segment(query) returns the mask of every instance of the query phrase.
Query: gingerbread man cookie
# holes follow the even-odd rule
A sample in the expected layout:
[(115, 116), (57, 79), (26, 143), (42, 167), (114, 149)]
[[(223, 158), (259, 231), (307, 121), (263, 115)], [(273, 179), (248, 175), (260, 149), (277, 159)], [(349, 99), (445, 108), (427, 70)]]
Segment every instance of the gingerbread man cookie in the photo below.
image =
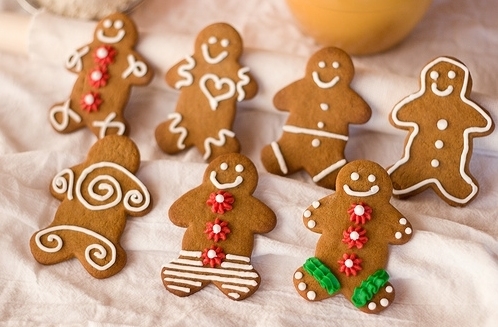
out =
[(258, 180), (258, 173), (253, 163), (245, 156), (235, 153), (218, 156), (210, 163), (205, 171), (202, 184), (182, 196), (174, 202), (169, 211), (169, 218), (175, 225), (186, 228), (179, 258), (163, 266), (161, 276), (167, 290), (180, 297), (188, 296), (197, 292), (210, 283), (214, 284), (228, 297), (234, 300), (243, 300), (255, 292), (260, 284), (260, 275), (251, 264), (251, 256), (254, 245), (254, 235), (271, 231), (276, 226), (276, 216), (270, 208), (252, 195), (256, 188)]
[(99, 138), (112, 134), (128, 134), (128, 125), (124, 117), (124, 111), (133, 85), (146, 85), (152, 80), (153, 72), (143, 58), (134, 49), (138, 39), (137, 30), (132, 20), (122, 13), (115, 13), (104, 18), (97, 25), (92, 42), (76, 50), (68, 59), (66, 63), (67, 68), (78, 75), (69, 99), (50, 108), (49, 116), (52, 127), (59, 133), (69, 133), (86, 126)]
[(334, 189), (337, 174), (340, 168), (346, 164), (344, 152), (349, 133), (349, 124), (361, 124), (370, 120), (371, 110), (368, 105), (350, 86), (354, 73), (354, 66), (348, 54), (337, 48), (329, 47), (318, 51), (308, 60), (305, 77), (287, 86), (278, 92), (273, 99), (274, 105), (278, 110), (290, 112), (286, 123), (283, 127), (283, 133), (280, 139), (263, 148), (261, 155), (262, 162), (268, 172), (279, 175), (288, 175), (303, 169), (310, 175), (315, 183), (326, 188)]
[(37, 261), (46, 265), (55, 264), (76, 257), (87, 271), (95, 278), (107, 278), (119, 272), (126, 265), (126, 253), (120, 244), (120, 238), (125, 228), (127, 215), (136, 216), (143, 216), (151, 210), (151, 197), (146, 187), (134, 174), (138, 170), (140, 163), (140, 154), (135, 144), (127, 136), (110, 135), (101, 139), (91, 147), (85, 162), (74, 167), (63, 170), (55, 176), (50, 187), (51, 194), (61, 202), (52, 223), (47, 227), (37, 232), (31, 237), (30, 244), (32, 254)]
[(249, 68), (241, 66), (238, 61), (243, 49), (242, 39), (236, 30), (230, 25), (223, 23), (217, 23), (207, 27), (200, 32), (196, 39), (194, 55), (188, 57), (175, 65), (166, 73), (166, 80), (167, 84), (179, 90), (180, 93), (175, 112), (168, 115), (168, 120), (162, 123), (156, 128), (155, 135), (159, 147), (168, 154), (175, 154), (194, 145), (202, 153), (205, 160), (209, 161), (221, 154), (239, 152), (240, 145), (232, 129), (236, 113), (236, 103), (254, 97), (258, 88), (256, 82), (249, 72)]
[(349, 163), (342, 168), (337, 177), (337, 189), (335, 193), (315, 202), (303, 212), (303, 220), (306, 227), (312, 231), (321, 234), (316, 247), (315, 256), (310, 258), (295, 272), (293, 280), (297, 291), (304, 298), (310, 301), (319, 301), (341, 293), (357, 307), (366, 313), (378, 313), (390, 305), (394, 298), (394, 288), (389, 281), (389, 276), (385, 269), (388, 257), (388, 244), (400, 245), (410, 240), (412, 233), (411, 223), (390, 203), (392, 192), (391, 181), (386, 171), (379, 164), (366, 160), (357, 160)]
[(421, 87), (419, 91), (407, 97), (397, 104), (391, 112), (390, 121), (395, 127), (409, 131), (405, 144), (403, 157), (388, 169), (393, 183), (395, 197), (405, 198), (431, 188), (446, 202), (454, 206), (464, 206), (474, 199), (478, 192), (478, 183), (470, 173), (469, 168), (473, 145), (473, 138), (489, 135), (494, 129), (494, 124), (488, 112), (470, 99), (472, 81), (468, 68), (458, 60), (448, 57), (439, 57), (425, 66), (421, 73)]

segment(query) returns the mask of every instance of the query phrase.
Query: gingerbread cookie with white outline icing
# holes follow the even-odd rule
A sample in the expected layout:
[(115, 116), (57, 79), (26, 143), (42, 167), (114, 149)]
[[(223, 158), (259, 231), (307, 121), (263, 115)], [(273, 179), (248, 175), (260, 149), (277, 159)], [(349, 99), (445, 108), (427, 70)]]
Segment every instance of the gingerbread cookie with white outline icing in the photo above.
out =
[(395, 197), (405, 198), (419, 193), (430, 187), (445, 201), (452, 206), (465, 206), (477, 196), (478, 184), (475, 178), (471, 175), (469, 167), (473, 145), (473, 138), (489, 135), (494, 129), (494, 124), (488, 112), (469, 98), (471, 92), (472, 80), (468, 68), (459, 60), (448, 57), (438, 57), (424, 67), (420, 76), (421, 87), (419, 91), (406, 97), (394, 107), (389, 118), (392, 126), (409, 131), (405, 144), (403, 157), (388, 169), (393, 183)]
[(218, 156), (210, 163), (205, 171), (202, 184), (186, 193), (174, 202), (169, 211), (169, 218), (175, 225), (186, 228), (179, 258), (163, 266), (161, 276), (165, 288), (170, 292), (181, 297), (192, 295), (212, 283), (229, 298), (235, 300), (242, 300), (248, 297), (258, 289), (261, 281), (260, 275), (251, 264), (251, 256), (254, 245), (254, 235), (269, 232), (276, 226), (276, 214), (266, 205), (252, 195), (258, 184), (258, 173), (253, 163), (246, 156), (236, 153)]
[(194, 145), (203, 155), (204, 160), (209, 161), (221, 154), (240, 151), (240, 144), (232, 130), (232, 126), (236, 115), (237, 102), (254, 97), (258, 89), (256, 82), (249, 72), (249, 68), (240, 65), (239, 59), (242, 54), (243, 46), (242, 40), (238, 32), (231, 26), (225, 23), (217, 23), (208, 26), (202, 30), (196, 38), (194, 54), (174, 65), (166, 74), (166, 83), (180, 91), (175, 112), (168, 115), (168, 120), (162, 123), (156, 128), (155, 135), (159, 147), (167, 154), (175, 154)]
[(305, 77), (290, 84), (278, 92), (273, 99), (274, 105), (278, 110), (290, 112), (283, 129), (283, 133), (278, 141), (273, 142), (262, 149), (261, 156), (262, 163), (268, 172), (283, 176), (289, 175), (300, 170), (305, 170), (316, 184), (327, 188), (334, 189), (337, 174), (340, 168), (346, 164), (344, 150), (349, 137), (349, 124), (364, 124), (371, 118), (371, 109), (368, 105), (350, 86), (354, 73), (354, 67), (349, 55), (340, 49), (332, 47), (328, 47), (318, 51), (308, 60)]
[(151, 197), (146, 187), (135, 175), (140, 165), (140, 153), (135, 144), (126, 136), (110, 135), (96, 142), (89, 151), (86, 161), (74, 167), (65, 169), (55, 176), (50, 186), (50, 190), (53, 196), (61, 201), (52, 223), (47, 227), (37, 232), (31, 237), (30, 244), (32, 254), (39, 263), (47, 265), (57, 264), (75, 257), (94, 278), (107, 278), (119, 272), (126, 265), (126, 252), (119, 243), (126, 224), (127, 216), (143, 216), (152, 209)]
[(128, 102), (132, 86), (137, 85), (141, 86), (149, 84), (153, 76), (153, 71), (142, 56), (133, 49), (138, 41), (138, 33), (135, 25), (131, 19), (122, 13), (115, 13), (104, 18), (97, 24), (92, 42), (76, 50), (68, 59), (65, 67), (78, 76), (68, 100), (54, 105), (49, 112), (50, 123), (55, 130), (60, 133), (69, 133), (87, 126), (99, 139), (111, 134), (127, 135), (129, 128), (124, 116), (124, 110)]
[(388, 258), (388, 244), (399, 245), (409, 242), (413, 231), (410, 223), (390, 202), (392, 194), (392, 184), (389, 176), (385, 170), (375, 162), (364, 160), (357, 160), (346, 164), (340, 171), (337, 177), (337, 192), (315, 202), (304, 211), (303, 222), (308, 229), (321, 235), (316, 245), (315, 256), (306, 260), (302, 267), (298, 268), (293, 277), (295, 288), (302, 297), (309, 301), (320, 301), (341, 293), (359, 309), (368, 313), (379, 313), (393, 303), (395, 293), (393, 285), (389, 281), (389, 275), (385, 270)]

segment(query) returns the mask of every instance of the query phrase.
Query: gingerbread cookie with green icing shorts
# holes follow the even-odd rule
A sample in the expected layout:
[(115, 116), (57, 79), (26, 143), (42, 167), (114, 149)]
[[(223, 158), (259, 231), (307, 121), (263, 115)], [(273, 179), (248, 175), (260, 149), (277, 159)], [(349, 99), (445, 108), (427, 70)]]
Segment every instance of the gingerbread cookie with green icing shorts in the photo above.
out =
[(190, 296), (212, 283), (229, 298), (235, 300), (242, 300), (253, 294), (259, 287), (261, 280), (260, 276), (251, 263), (251, 256), (254, 245), (254, 234), (269, 233), (276, 225), (276, 216), (270, 208), (252, 195), (258, 184), (258, 173), (253, 163), (245, 156), (235, 153), (218, 156), (210, 163), (205, 171), (202, 184), (186, 193), (173, 203), (169, 210), (169, 218), (175, 225), (186, 228), (183, 238), (182, 247), (178, 258), (163, 266), (161, 276), (165, 288), (170, 292), (181, 297)]
[(479, 188), (476, 179), (471, 175), (469, 167), (473, 148), (473, 138), (489, 135), (494, 129), (494, 123), (488, 112), (469, 98), (471, 92), (472, 82), (469, 70), (463, 63), (456, 59), (448, 57), (438, 57), (424, 67), (420, 76), (421, 87), (419, 91), (410, 95), (397, 104), (391, 112), (390, 121), (393, 126), (409, 131), (405, 143), (403, 157), (388, 169), (393, 183), (395, 197), (406, 198), (431, 188), (445, 201), (452, 206), (465, 206), (477, 196)]
[(87, 158), (84, 162), (76, 166), (62, 170), (54, 177), (50, 187), (51, 194), (61, 202), (50, 225), (31, 236), (30, 245), (32, 254), (39, 263), (47, 265), (56, 264), (76, 257), (91, 276), (101, 279), (112, 276), (122, 270), (126, 263), (126, 252), (119, 243), (126, 224), (127, 216), (143, 216), (152, 209), (152, 199), (146, 187), (135, 175), (140, 165), (140, 154), (135, 144), (127, 136), (109, 135), (97, 141), (89, 151)]
[(393, 303), (395, 294), (394, 287), (389, 281), (389, 274), (385, 271), (388, 259), (389, 245), (401, 245), (409, 241), (412, 235), (412, 227), (406, 217), (390, 204), (392, 193), (392, 183), (386, 171), (379, 164), (366, 160), (358, 160), (346, 164), (340, 171), (337, 177), (337, 188), (335, 193), (313, 202), (303, 213), (303, 224), (310, 230), (321, 235), (316, 246), (315, 255), (307, 259), (301, 267), (297, 269), (293, 277), (295, 288), (302, 297), (309, 301), (320, 301), (341, 293), (359, 309), (368, 313), (379, 313)]
[(243, 44), (239, 33), (231, 26), (225, 23), (215, 23), (204, 28), (196, 37), (194, 54), (186, 58), (170, 68), (166, 75), (166, 81), (168, 85), (180, 91), (175, 111), (167, 116), (167, 120), (157, 127), (155, 133), (157, 144), (166, 154), (175, 154), (190, 147), (195, 146), (202, 155), (204, 160), (209, 161), (222, 154), (240, 151), (240, 145), (232, 128), (233, 123), (236, 115), (237, 103), (246, 99), (251, 99), (256, 95), (258, 88), (257, 83), (249, 72), (249, 68), (241, 65), (239, 61), (243, 51)]
[(289, 116), (283, 128), (283, 132), (279, 140), (273, 142), (262, 149), (261, 156), (262, 163), (268, 172), (282, 176), (286, 176), (301, 170), (305, 170), (316, 184), (327, 188), (334, 189), (337, 174), (340, 168), (347, 163), (344, 152), (346, 144), (349, 138), (349, 124), (364, 124), (371, 118), (371, 108), (350, 86), (354, 73), (354, 67), (350, 56), (339, 48), (329, 47), (318, 51), (308, 60), (305, 76), (285, 87), (274, 96), (273, 103), (278, 110), (289, 112)]
[(55, 104), (49, 111), (49, 118), (52, 126), (58, 133), (69, 133), (87, 126), (99, 139), (111, 134), (128, 135), (128, 125), (124, 116), (124, 110), (128, 102), (132, 86), (137, 85), (141, 86), (149, 84), (153, 76), (153, 71), (142, 56), (134, 50), (138, 37), (137, 29), (133, 21), (123, 13), (115, 13), (104, 18), (97, 24), (92, 42), (77, 49), (69, 57), (66, 63), (66, 68), (78, 76), (68, 99), (63, 102)]

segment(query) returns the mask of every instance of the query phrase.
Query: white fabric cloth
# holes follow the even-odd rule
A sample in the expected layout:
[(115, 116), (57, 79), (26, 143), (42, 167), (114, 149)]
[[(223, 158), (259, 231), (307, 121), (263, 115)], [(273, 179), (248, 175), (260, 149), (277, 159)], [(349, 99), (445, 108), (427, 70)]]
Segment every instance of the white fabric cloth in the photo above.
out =
[[(28, 36), (29, 56), (23, 57), (0, 51), (0, 205), (0, 247), (0, 323), (7, 326), (30, 325), (54, 325), (245, 326), (497, 326), (498, 320), (495, 299), (498, 292), (498, 161), (498, 132), (484, 138), (477, 138), (470, 168), (480, 185), (479, 197), (465, 208), (450, 207), (430, 190), (404, 201), (393, 199), (392, 203), (410, 220), (414, 229), (413, 240), (402, 246), (391, 246), (387, 271), (396, 290), (396, 302), (378, 316), (363, 314), (341, 295), (316, 303), (307, 302), (298, 295), (292, 284), (293, 273), (314, 251), (318, 235), (309, 231), (302, 223), (302, 212), (310, 203), (332, 192), (313, 184), (303, 172), (286, 179), (266, 173), (259, 158), (260, 148), (279, 138), (286, 115), (272, 108), (272, 96), (282, 87), (303, 75), (307, 58), (321, 47), (299, 31), (283, 0), (266, 1), (206, 0), (148, 0), (131, 14), (142, 33), (138, 49), (153, 65), (156, 74), (151, 86), (134, 88), (125, 114), (131, 126), (131, 136), (140, 149), (143, 163), (137, 175), (148, 187), (154, 200), (154, 209), (142, 218), (129, 218), (121, 243), (128, 255), (128, 263), (119, 274), (104, 280), (93, 279), (75, 259), (51, 266), (39, 265), (30, 254), (29, 241), (30, 235), (51, 223), (59, 202), (50, 195), (49, 185), (55, 174), (82, 161), (96, 138), (86, 129), (67, 135), (57, 134), (48, 123), (48, 108), (68, 97), (76, 76), (64, 70), (64, 62), (72, 50), (91, 41), (94, 23), (58, 17), (42, 13), (33, 18)], [(242, 152), (253, 160), (260, 172), (260, 180), (255, 195), (275, 211), (279, 223), (271, 233), (256, 236), (252, 263), (262, 277), (261, 287), (254, 295), (241, 302), (230, 301), (212, 285), (187, 298), (178, 298), (165, 290), (160, 279), (161, 266), (178, 256), (184, 230), (172, 224), (167, 217), (168, 208), (179, 196), (199, 184), (206, 166), (197, 150), (192, 149), (175, 156), (163, 154), (154, 142), (154, 129), (174, 108), (178, 93), (164, 84), (164, 74), (168, 68), (192, 52), (195, 37), (202, 28), (216, 21), (229, 22), (241, 33), (246, 47), (242, 60), (258, 80), (260, 90), (256, 98), (240, 104), (234, 128), (242, 144)], [(346, 153), (348, 159), (370, 159), (386, 167), (400, 158), (406, 133), (395, 129), (388, 122), (388, 113), (400, 99), (418, 90), (420, 69), (439, 54), (453, 56), (465, 62), (473, 77), (473, 99), (487, 109), (496, 121), (498, 116), (498, 40), (497, 3), (485, 0), (435, 0), (426, 16), (407, 39), (397, 47), (377, 55), (353, 58), (357, 71), (352, 85), (373, 108), (373, 117), (366, 125), (352, 127)], [(15, 0), (0, 0), (0, 9), (16, 11)]]

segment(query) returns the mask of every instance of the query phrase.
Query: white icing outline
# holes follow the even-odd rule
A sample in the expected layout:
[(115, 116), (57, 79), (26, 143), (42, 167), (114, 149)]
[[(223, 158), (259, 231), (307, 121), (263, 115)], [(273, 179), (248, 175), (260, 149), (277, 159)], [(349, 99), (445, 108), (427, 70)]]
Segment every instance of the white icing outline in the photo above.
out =
[(96, 36), (99, 41), (110, 44), (114, 44), (119, 42), (124, 38), (126, 34), (125, 30), (121, 29), (119, 30), (115, 36), (106, 36), (103, 29), (98, 29), (96, 32)]
[(136, 59), (134, 55), (128, 53), (127, 58), (128, 66), (126, 70), (122, 72), (121, 78), (125, 79), (130, 75), (132, 74), (137, 77), (140, 78), (146, 75), (148, 71), (148, 68), (146, 64), (142, 61)]
[(271, 147), (273, 151), (279, 165), (280, 169), (284, 175), (288, 173), (288, 168), (284, 157), (277, 142), (273, 141), (272, 143), (271, 141)]
[(98, 250), (92, 254), (99, 259), (104, 259), (107, 255), (107, 251), (101, 244), (89, 244), (85, 250), (85, 259), (92, 267), (100, 271), (108, 270), (116, 261), (116, 248), (113, 243), (103, 236), (85, 228), (71, 225), (59, 225), (39, 231), (35, 236), (36, 245), (43, 251), (49, 253), (54, 253), (59, 251), (63, 245), (63, 241), (61, 237), (55, 234), (47, 235), (47, 242), (57, 242), (57, 246), (53, 248), (46, 247), (41, 243), (40, 238), (45, 235), (55, 231), (66, 230), (80, 232), (93, 237), (105, 243), (111, 249), (111, 260), (106, 265), (102, 266), (95, 263), (90, 256), (92, 250)]
[(118, 130), (116, 134), (118, 135), (122, 135), (125, 133), (126, 127), (124, 123), (117, 121), (113, 121), (116, 116), (117, 116), (115, 112), (111, 112), (103, 121), (100, 121), (96, 120), (92, 122), (92, 126), (100, 128), (99, 133), (99, 138), (101, 139), (105, 137), (107, 133), (107, 129), (111, 127), (113, 128), (117, 128)]
[(312, 179), (315, 183), (318, 182), (331, 173), (341, 167), (345, 165), (348, 162), (344, 159), (343, 159), (331, 165), (322, 171), (318, 174), (314, 176), (313, 177)]
[(349, 185), (345, 184), (344, 183), (343, 188), (344, 192), (350, 196), (361, 197), (368, 197), (374, 195), (379, 192), (380, 189), (378, 185), (374, 185), (367, 191), (355, 191), (350, 188)]
[(334, 86), (338, 83), (340, 79), (339, 76), (335, 76), (333, 79), (328, 82), (325, 82), (321, 80), (317, 71), (313, 71), (312, 74), (313, 81), (314, 81), (317, 86), (323, 89), (325, 89), (330, 88)]
[[(60, 106), (55, 106), (50, 109), (49, 116), (50, 121), (53, 128), (60, 132), (64, 131), (69, 125), (70, 119), (73, 119), (76, 123), (80, 123), (82, 119), (74, 110), (69, 107), (70, 100), (69, 99)], [(55, 116), (58, 112), (62, 114), (62, 119), (60, 123), (56, 120)]]
[(305, 134), (315, 136), (319, 136), (329, 138), (342, 140), (346, 141), (348, 140), (348, 136), (343, 135), (324, 131), (306, 128), (290, 125), (284, 125), (282, 129), (286, 132), (297, 134)]
[(469, 150), (469, 134), (474, 133), (484, 133), (490, 130), (492, 123), (491, 117), (481, 108), (475, 103), (466, 97), (465, 94), (468, 86), (470, 73), (467, 67), (461, 63), (452, 59), (444, 57), (439, 57), (424, 67), (421, 73), (421, 89), (417, 92), (407, 97), (397, 104), (392, 111), (391, 118), (396, 125), (410, 128), (412, 131), (406, 143), (404, 150), (404, 155), (401, 159), (388, 169), (388, 174), (392, 174), (396, 169), (405, 163), (410, 159), (410, 150), (413, 142), (419, 131), (419, 126), (414, 122), (402, 122), (397, 117), (398, 111), (407, 103), (413, 101), (421, 96), (425, 93), (426, 89), (425, 77), (429, 69), (439, 62), (444, 61), (455, 65), (461, 68), (465, 73), (464, 80), (460, 94), (460, 99), (465, 103), (480, 113), (487, 122), (486, 126), (481, 128), (477, 127), (470, 127), (464, 130), (463, 136), (464, 140), (464, 145), (460, 160), (460, 165), (459, 170), (462, 178), (471, 186), (472, 190), (468, 196), (462, 199), (456, 197), (448, 193), (444, 188), (439, 180), (434, 178), (430, 178), (422, 181), (410, 187), (401, 190), (393, 189), (393, 194), (397, 195), (401, 195), (409, 193), (429, 184), (434, 183), (442, 194), (448, 199), (456, 203), (465, 204), (477, 194), (478, 189), (477, 185), (473, 182), (472, 178), (465, 173), (466, 160)]
[(217, 177), (217, 172), (213, 170), (210, 174), (210, 180), (212, 184), (220, 190), (229, 189), (236, 187), (242, 183), (243, 181), (243, 177), (241, 176), (237, 176), (235, 180), (233, 182), (227, 183), (221, 183), (217, 180), (216, 175)]
[[(206, 96), (209, 102), (210, 108), (214, 111), (217, 109), (219, 102), (232, 98), (235, 94), (236, 90), (236, 86), (233, 80), (225, 77), (221, 78), (214, 74), (209, 73), (202, 76), (199, 81), (199, 86), (204, 95)], [(216, 89), (221, 90), (224, 84), (228, 85), (229, 89), (225, 93), (217, 95), (218, 96), (213, 96), (207, 88), (205, 83), (209, 80), (213, 80)]]
[[(74, 173), (71, 169), (67, 168), (65, 169), (64, 169), (55, 176), (52, 181), (52, 189), (58, 194), (63, 194), (67, 192), (67, 196), (68, 200), (72, 200), (73, 198), (73, 193), (72, 195), (73, 190), (74, 180)], [(62, 176), (67, 175), (69, 175), (67, 179)]]
[(209, 49), (209, 45), (205, 43), (204, 42), (201, 46), (201, 48), (202, 54), (205, 61), (210, 64), (217, 64), (224, 60), (228, 55), (228, 51), (225, 50), (219, 53), (217, 56), (213, 57), (210, 54)]
[[(90, 165), (83, 170), (76, 183), (75, 192), (77, 198), (86, 209), (94, 211), (105, 210), (114, 207), (120, 203), (123, 202), (125, 209), (131, 212), (138, 212), (142, 211), (148, 207), (150, 203), (150, 195), (145, 185), (134, 175), (125, 168), (113, 162), (105, 162), (105, 161)], [(91, 198), (98, 201), (106, 201), (113, 195), (115, 190), (117, 192), (116, 199), (109, 203), (101, 205), (91, 205), (83, 196), (81, 192), (83, 182), (90, 173), (99, 168), (113, 168), (123, 173), (141, 188), (141, 190), (134, 189), (129, 191), (123, 196), (120, 183), (112, 176), (106, 174), (102, 175), (99, 175), (92, 179), (87, 189), (90, 197)], [(109, 182), (98, 185), (100, 190), (107, 191), (104, 195), (97, 194), (93, 191), (92, 186), (103, 179), (105, 179)], [(135, 204), (144, 203), (141, 207), (134, 207), (130, 205), (130, 201)]]
[(179, 126), (183, 118), (181, 114), (177, 112), (173, 112), (175, 113), (170, 113), (167, 117), (167, 119), (171, 119), (173, 120), (170, 124), (168, 128), (169, 132), (173, 134), (180, 134), (179, 138), (177, 142), (177, 147), (182, 150), (186, 148), (184, 142), (186, 138), (188, 135), (188, 131), (185, 127)]
[(90, 49), (89, 46), (86, 46), (82, 48), (78, 50), (78, 49), (69, 56), (66, 61), (66, 68), (71, 70), (74, 66), (76, 72), (81, 72), (83, 64), (82, 61), (82, 57), (88, 53)]
[(243, 88), (244, 86), (249, 84), (250, 82), (250, 77), (246, 74), (250, 71), (250, 67), (243, 67), (238, 70), (237, 75), (240, 79), (236, 84), (236, 89), (238, 94), (237, 101), (240, 102), (245, 99), (246, 94)]
[(227, 129), (221, 129), (218, 133), (219, 140), (212, 137), (209, 137), (204, 140), (204, 145), (205, 153), (203, 157), (205, 161), (206, 160), (211, 156), (211, 144), (220, 147), (224, 145), (225, 145), (227, 136), (232, 138), (236, 137), (234, 132)]
[(183, 80), (180, 80), (175, 83), (175, 87), (176, 89), (180, 89), (181, 87), (188, 86), (192, 85), (194, 79), (192, 73), (190, 72), (196, 65), (195, 59), (191, 56), (189, 56), (184, 59), (188, 62), (187, 63), (179, 66), (177, 71), (178, 75), (184, 78)]

